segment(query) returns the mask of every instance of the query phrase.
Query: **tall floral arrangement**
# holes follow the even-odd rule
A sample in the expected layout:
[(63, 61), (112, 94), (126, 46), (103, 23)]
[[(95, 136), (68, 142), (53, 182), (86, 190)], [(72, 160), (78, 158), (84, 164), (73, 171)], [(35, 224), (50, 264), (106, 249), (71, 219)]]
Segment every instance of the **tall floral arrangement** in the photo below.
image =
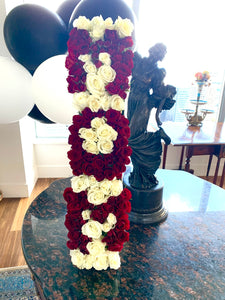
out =
[(122, 175), (130, 161), (131, 149), (128, 145), (128, 139), (130, 135), (129, 122), (124, 116), (125, 100), (129, 86), (129, 79), (133, 66), (133, 53), (130, 49), (133, 44), (131, 35), (133, 26), (130, 20), (119, 18), (114, 23), (110, 17), (105, 20), (100, 16), (95, 17), (90, 20), (82, 15), (74, 21), (68, 42), (68, 54), (65, 65), (69, 73), (67, 79), (69, 92), (73, 94), (73, 103), (80, 114), (73, 117), (73, 123), (69, 128), (70, 134), (68, 142), (72, 147), (68, 154), (73, 174), (71, 181), (71, 187), (65, 188), (64, 197), (67, 203), (67, 212), (64, 225), (68, 228), (68, 240), (67, 245), (70, 250), (72, 263), (80, 269), (89, 269), (104, 270), (108, 268), (118, 269), (120, 265), (120, 258), (119, 253), (122, 249), (124, 244), (129, 238), (129, 225), (128, 214), (131, 209), (130, 199), (132, 195), (127, 188), (123, 189)]

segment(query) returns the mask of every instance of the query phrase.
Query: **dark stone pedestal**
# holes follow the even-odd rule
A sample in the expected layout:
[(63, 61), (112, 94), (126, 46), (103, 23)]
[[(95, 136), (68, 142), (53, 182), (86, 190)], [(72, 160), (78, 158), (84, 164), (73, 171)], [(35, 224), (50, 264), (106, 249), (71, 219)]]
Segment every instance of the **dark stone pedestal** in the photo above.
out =
[(161, 179), (159, 179), (159, 183), (155, 187), (148, 190), (138, 189), (132, 187), (129, 183), (129, 179), (131, 168), (128, 168), (124, 176), (123, 181), (124, 187), (128, 188), (132, 194), (131, 205), (132, 209), (129, 215), (129, 220), (134, 223), (145, 224), (151, 224), (163, 222), (167, 218), (168, 214), (167, 210), (163, 206), (163, 183)]

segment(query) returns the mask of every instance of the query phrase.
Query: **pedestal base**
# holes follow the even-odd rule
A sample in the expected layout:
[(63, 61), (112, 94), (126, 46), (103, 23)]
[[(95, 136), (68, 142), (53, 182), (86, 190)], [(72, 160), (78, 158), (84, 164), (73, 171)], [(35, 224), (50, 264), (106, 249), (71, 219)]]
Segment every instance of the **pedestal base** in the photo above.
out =
[(130, 190), (132, 194), (131, 205), (132, 209), (129, 215), (129, 220), (134, 223), (145, 224), (153, 224), (163, 222), (167, 218), (168, 214), (167, 210), (163, 206), (163, 202), (162, 198), (163, 194), (163, 183), (160, 178), (158, 184), (154, 188), (147, 190), (135, 189), (129, 184), (129, 180), (130, 170), (127, 170), (124, 176), (123, 182), (124, 186)]

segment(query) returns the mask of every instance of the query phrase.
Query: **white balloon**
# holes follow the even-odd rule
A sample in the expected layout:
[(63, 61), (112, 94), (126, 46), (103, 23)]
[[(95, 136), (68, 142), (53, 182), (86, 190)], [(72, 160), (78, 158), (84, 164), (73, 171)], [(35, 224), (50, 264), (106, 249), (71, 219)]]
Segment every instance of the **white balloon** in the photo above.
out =
[(35, 103), (41, 112), (49, 119), (54, 122), (64, 124), (71, 124), (73, 115), (78, 114), (72, 104), (73, 99), (73, 95), (68, 92), (67, 88), (68, 84), (66, 80), (68, 75), (68, 71), (65, 66), (66, 55), (58, 55), (48, 59), (38, 66), (38, 67), (34, 73), (32, 81), (32, 90)]
[(0, 124), (4, 124), (16, 122), (28, 114), (33, 107), (34, 103), (32, 95), (31, 85), (32, 81), (32, 77), (30, 73), (20, 64), (16, 62), (9, 58), (0, 56)]

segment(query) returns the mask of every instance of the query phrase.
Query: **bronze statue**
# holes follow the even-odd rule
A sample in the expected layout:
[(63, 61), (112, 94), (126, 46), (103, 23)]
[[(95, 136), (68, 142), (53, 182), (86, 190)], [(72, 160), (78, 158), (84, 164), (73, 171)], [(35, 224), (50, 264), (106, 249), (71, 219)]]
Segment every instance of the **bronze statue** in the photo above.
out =
[[(128, 102), (128, 107), (127, 116), (130, 122), (131, 135), (129, 141), (132, 151), (131, 159), (133, 166), (133, 170), (129, 177), (129, 183), (133, 188), (142, 189), (149, 189), (157, 185), (158, 181), (154, 174), (160, 166), (162, 150), (161, 140), (163, 139), (167, 145), (170, 143), (170, 138), (161, 127), (162, 123), (159, 117), (161, 111), (171, 109), (175, 102), (173, 99), (176, 93), (176, 88), (170, 85), (165, 85), (163, 81), (165, 77), (166, 73), (165, 69), (158, 67), (158, 61), (162, 61), (166, 53), (166, 46), (160, 43), (149, 49), (149, 56), (142, 58), (136, 51), (134, 54), (134, 67), (132, 73), (131, 87)], [(155, 132), (148, 132), (147, 129), (150, 115), (153, 108), (156, 108), (155, 118), (159, 129)]]

